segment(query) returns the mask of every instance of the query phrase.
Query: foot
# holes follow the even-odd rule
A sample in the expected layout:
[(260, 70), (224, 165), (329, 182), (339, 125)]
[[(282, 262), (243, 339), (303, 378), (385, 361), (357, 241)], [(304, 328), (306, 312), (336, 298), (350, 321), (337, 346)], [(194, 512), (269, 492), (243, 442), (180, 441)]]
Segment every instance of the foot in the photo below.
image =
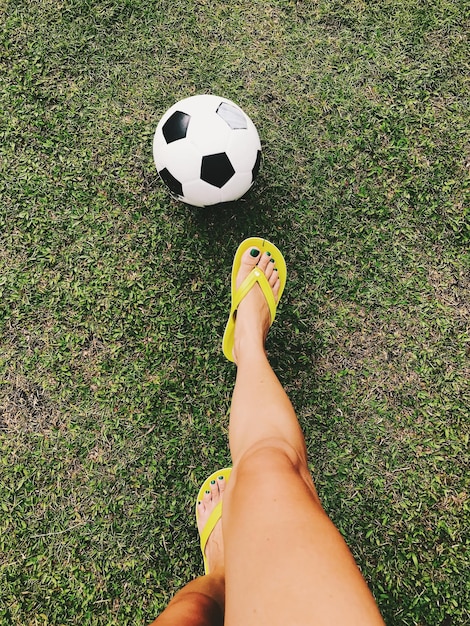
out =
[[(214, 508), (223, 497), (226, 485), (224, 477), (220, 477), (211, 483), (210, 490), (204, 494), (203, 498), (198, 504), (198, 509), (197, 522), (199, 533), (202, 532)], [(205, 553), (211, 574), (220, 571), (224, 571), (224, 549), (221, 519), (219, 519), (209, 537), (205, 549)]]
[[(265, 340), (271, 324), (270, 311), (264, 295), (259, 285), (255, 284), (248, 294), (243, 299), (238, 307), (235, 330), (233, 354), (236, 364), (245, 347), (264, 351)], [(271, 287), (276, 302), (278, 302), (278, 295), (280, 287), (280, 281), (277, 273), (275, 260), (267, 253), (261, 254), (257, 248), (252, 248), (243, 254), (236, 282), (237, 289), (255, 266), (264, 273)]]

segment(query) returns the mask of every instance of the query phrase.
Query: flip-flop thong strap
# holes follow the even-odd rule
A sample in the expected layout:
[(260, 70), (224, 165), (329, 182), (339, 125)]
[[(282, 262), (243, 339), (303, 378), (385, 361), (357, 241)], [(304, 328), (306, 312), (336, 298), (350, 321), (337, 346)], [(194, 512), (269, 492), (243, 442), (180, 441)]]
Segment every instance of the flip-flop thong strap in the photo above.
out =
[(237, 310), (239, 305), (243, 299), (249, 292), (256, 282), (258, 283), (266, 299), (269, 309), (271, 317), (271, 324), (273, 323), (275, 318), (277, 305), (274, 297), (272, 289), (263, 271), (256, 267), (254, 267), (242, 283), (236, 292), (234, 298), (232, 305), (232, 315)]
[(202, 552), (205, 557), (205, 548), (210, 535), (218, 521), (221, 517), (222, 511), (222, 500), (220, 500), (214, 508), (211, 513), (200, 535), (200, 543)]

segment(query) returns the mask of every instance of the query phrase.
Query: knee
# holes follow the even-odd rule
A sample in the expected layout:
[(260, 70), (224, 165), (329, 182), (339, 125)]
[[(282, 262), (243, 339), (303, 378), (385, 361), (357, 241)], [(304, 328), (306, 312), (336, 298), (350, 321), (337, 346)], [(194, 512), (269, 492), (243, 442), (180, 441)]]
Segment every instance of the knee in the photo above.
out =
[(296, 485), (308, 490), (311, 497), (321, 506), (306, 460), (300, 456), (297, 450), (282, 439), (274, 437), (259, 442), (255, 444), (245, 452), (235, 465), (231, 480), (233, 489), (235, 484), (250, 485), (250, 490), (255, 485), (264, 489), (268, 483), (274, 486), (277, 491), (280, 485), (284, 485), (288, 489)]
[(252, 476), (260, 473), (264, 474), (267, 472), (271, 473), (279, 471), (285, 472), (287, 471), (299, 473), (306, 463), (299, 455), (295, 448), (284, 440), (276, 437), (271, 437), (258, 442), (245, 451), (239, 460), (236, 469), (237, 473), (248, 473)]

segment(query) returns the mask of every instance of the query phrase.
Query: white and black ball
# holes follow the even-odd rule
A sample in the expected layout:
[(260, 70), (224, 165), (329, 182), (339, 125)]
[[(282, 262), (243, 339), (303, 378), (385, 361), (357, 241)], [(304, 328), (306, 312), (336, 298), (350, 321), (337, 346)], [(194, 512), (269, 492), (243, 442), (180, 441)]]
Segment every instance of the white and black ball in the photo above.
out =
[(158, 124), (153, 141), (153, 154), (156, 167), (162, 179), (174, 196), (186, 203), (194, 206), (201, 207), (237, 200), (247, 192), (256, 178), (261, 162), (261, 143), (255, 126), (247, 114), (235, 103), (225, 98), (207, 94), (193, 96), (180, 101), (167, 110)]

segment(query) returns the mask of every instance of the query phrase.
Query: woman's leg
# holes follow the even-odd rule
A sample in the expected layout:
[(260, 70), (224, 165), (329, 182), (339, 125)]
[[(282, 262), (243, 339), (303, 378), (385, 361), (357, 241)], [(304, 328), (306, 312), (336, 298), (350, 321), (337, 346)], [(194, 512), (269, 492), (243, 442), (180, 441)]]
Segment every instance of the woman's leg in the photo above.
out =
[[(224, 551), (221, 520), (219, 520), (211, 533), (207, 542), (205, 553), (208, 561), (210, 573), (191, 581), (177, 593), (157, 619), (149, 626), (222, 626), (224, 621), (225, 587), (224, 558)], [(201, 533), (213, 509), (223, 496), (226, 481), (219, 479), (211, 489), (211, 493), (205, 495), (203, 501), (199, 504), (198, 515), (198, 528)]]
[(223, 611), (217, 598), (223, 593), (223, 582), (217, 580), (210, 574), (191, 581), (177, 593), (159, 617), (154, 620), (150, 626), (222, 626), (224, 622)]
[[(264, 344), (269, 324), (269, 313), (260, 288), (256, 284), (240, 305), (237, 314), (234, 353), (238, 369), (231, 411), (229, 437), (234, 469), (224, 497), (223, 524), (226, 589), (225, 626), (281, 626), (384, 625), (377, 606), (344, 541), (322, 508), (307, 466), (305, 442), (292, 406), (267, 360)], [(256, 263), (265, 272), (276, 296), (279, 286), (274, 265), (266, 255), (252, 257), (249, 250), (243, 258), (238, 280), (242, 281)]]

